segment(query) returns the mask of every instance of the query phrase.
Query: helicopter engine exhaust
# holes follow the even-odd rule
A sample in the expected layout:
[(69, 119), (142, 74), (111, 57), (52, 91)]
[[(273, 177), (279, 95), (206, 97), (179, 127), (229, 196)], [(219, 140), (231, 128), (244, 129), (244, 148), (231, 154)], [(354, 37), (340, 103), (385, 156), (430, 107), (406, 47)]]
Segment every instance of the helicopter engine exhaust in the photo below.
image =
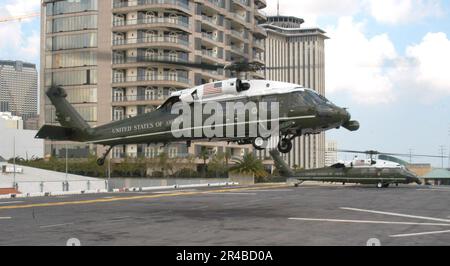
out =
[(360, 123), (357, 121), (349, 121), (342, 125), (342, 126), (350, 131), (355, 131), (359, 130), (360, 126)]

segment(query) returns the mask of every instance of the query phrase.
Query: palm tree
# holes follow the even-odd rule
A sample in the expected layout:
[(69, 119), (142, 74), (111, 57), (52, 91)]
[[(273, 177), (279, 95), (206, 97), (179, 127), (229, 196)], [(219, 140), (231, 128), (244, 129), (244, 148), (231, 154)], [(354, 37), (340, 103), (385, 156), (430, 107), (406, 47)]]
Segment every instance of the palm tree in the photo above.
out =
[(261, 160), (259, 160), (251, 153), (246, 153), (242, 159), (238, 159), (234, 160), (235, 166), (233, 166), (230, 170), (235, 173), (251, 175), (260, 178), (266, 177), (268, 175)]
[(209, 158), (209, 152), (207, 148), (206, 147), (202, 147), (199, 155), (200, 159), (204, 160), (203, 161), (203, 167), (202, 172), (203, 178), (205, 178), (206, 170), (206, 164), (208, 163), (206, 163)]

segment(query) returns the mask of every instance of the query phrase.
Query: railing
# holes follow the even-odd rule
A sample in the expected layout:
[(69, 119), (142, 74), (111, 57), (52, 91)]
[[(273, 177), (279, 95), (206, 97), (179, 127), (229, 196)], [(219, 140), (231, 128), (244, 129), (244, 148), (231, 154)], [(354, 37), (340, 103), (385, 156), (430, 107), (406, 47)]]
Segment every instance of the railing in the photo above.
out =
[(209, 22), (215, 25), (217, 24), (217, 21), (210, 17), (203, 15), (202, 16), (202, 20), (208, 21)]
[(140, 38), (124, 39), (117, 39), (113, 40), (113, 45), (115, 46), (132, 44), (151, 43), (170, 43), (179, 44), (185, 46), (189, 46), (189, 42), (187, 40), (175, 37), (167, 36), (162, 37), (158, 37), (154, 36), (156, 37), (144, 37)]
[(177, 0), (139, 0), (137, 1), (118, 2), (114, 2), (113, 7), (116, 8), (129, 7), (142, 5), (161, 4), (166, 4), (179, 6), (185, 9), (189, 9), (189, 4), (187, 4)]
[(161, 55), (156, 56), (147, 56), (129, 57), (121, 58), (119, 57), (113, 58), (113, 64), (137, 63), (148, 62), (155, 63), (155, 61), (161, 61), (162, 63), (166, 62), (183, 63), (187, 63), (189, 59), (185, 58), (174, 57), (167, 55)]
[(220, 8), (224, 8), (223, 2), (220, 0), (207, 0), (207, 1), (215, 6)]
[(237, 13), (234, 13), (233, 16), (237, 19), (241, 20), (245, 22), (247, 22), (247, 20), (246, 16), (243, 16)]
[(233, 0), (233, 1), (248, 7), (249, 5), (249, 0)]
[(140, 101), (162, 101), (165, 99), (164, 97), (160, 98), (150, 95), (125, 95), (121, 96), (113, 96), (113, 102), (121, 102)]
[(180, 19), (176, 18), (165, 17), (161, 18), (151, 17), (153, 18), (145, 18), (126, 20), (121, 20), (123, 19), (113, 21), (113, 26), (117, 27), (126, 26), (138, 25), (159, 24), (170, 24), (180, 26), (187, 28), (189, 28), (189, 23)]
[(218, 40), (218, 38), (213, 36), (212, 34), (207, 33), (203, 32), (202, 35), (202, 37), (212, 40), (217, 42)]
[(214, 51), (206, 50), (202, 50), (202, 55), (213, 57), (218, 58), (218, 55), (215, 53), (212, 52)]
[(245, 32), (240, 32), (236, 30), (230, 30), (231, 34), (240, 38), (245, 38)]
[(232, 45), (231, 48), (233, 51), (240, 53), (244, 53), (244, 48), (242, 47), (240, 47)]
[(150, 74), (148, 75), (133, 76), (123, 77), (114, 77), (112, 81), (114, 83), (126, 83), (130, 82), (149, 81), (158, 81), (177, 82), (189, 84), (189, 80), (187, 77), (175, 76), (167, 74), (161, 75), (154, 75)]

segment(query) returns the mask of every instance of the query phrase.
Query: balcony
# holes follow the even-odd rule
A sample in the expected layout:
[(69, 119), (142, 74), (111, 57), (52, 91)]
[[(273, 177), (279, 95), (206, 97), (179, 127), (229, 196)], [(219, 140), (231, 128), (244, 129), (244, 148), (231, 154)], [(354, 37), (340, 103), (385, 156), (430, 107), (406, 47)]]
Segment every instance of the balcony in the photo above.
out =
[(135, 1), (119, 2), (114, 2), (113, 7), (114, 8), (138, 7), (149, 5), (170, 5), (175, 6), (189, 12), (190, 8), (188, 4), (180, 2), (181, 1), (175, 0), (133, 0)]
[(259, 51), (264, 51), (265, 49), (265, 44), (263, 40), (255, 40), (253, 43), (253, 47), (256, 49), (261, 50)]
[(205, 1), (205, 4), (209, 4), (215, 8), (217, 8), (221, 9), (225, 8), (224, 2), (221, 0), (209, 0)]
[(248, 23), (247, 18), (245, 15), (241, 15), (237, 13), (233, 13), (233, 14), (232, 18), (233, 17), (237, 20), (243, 24), (244, 24)]
[(115, 77), (112, 79), (112, 83), (118, 86), (123, 87), (145, 86), (148, 85), (157, 85), (176, 86), (184, 88), (190, 86), (190, 82), (188, 76), (172, 75), (167, 72), (162, 75), (157, 75), (151, 74), (135, 76), (119, 77)]
[(257, 39), (263, 39), (267, 38), (267, 33), (265, 29), (258, 25), (255, 25), (254, 28), (254, 34)]
[(233, 0), (233, 3), (235, 3), (244, 8), (249, 8), (249, 0)]
[(255, 10), (255, 19), (256, 19), (258, 24), (262, 24), (267, 22), (267, 15), (263, 12), (259, 10)]
[(255, 4), (258, 8), (259, 9), (263, 9), (267, 7), (267, 4), (266, 0), (255, 0)]
[(230, 46), (232, 51), (241, 55), (244, 55), (245, 53), (245, 51), (243, 47), (241, 47), (234, 45), (232, 45)]
[(149, 95), (125, 95), (121, 96), (113, 96), (112, 100), (113, 104), (111, 105), (116, 106), (122, 106), (141, 105), (150, 105), (157, 106), (162, 104), (167, 97), (159, 99), (156, 97), (152, 97)]
[(245, 41), (247, 38), (247, 33), (244, 31), (239, 31), (231, 29), (230, 32), (233, 37), (237, 38), (242, 41)]
[(140, 63), (169, 63), (167, 64), (174, 63), (188, 63), (188, 59), (184, 58), (176, 57), (168, 55), (156, 55), (154, 56), (147, 56), (129, 57), (121, 58), (119, 57), (113, 58), (113, 64), (121, 64)]
[(256, 53), (254, 53), (253, 56), (253, 61), (258, 62), (262, 64), (265, 64), (265, 62), (262, 54)]
[(216, 45), (216, 43), (220, 43), (222, 42), (218, 38), (213, 35), (209, 33), (203, 32), (202, 35), (202, 39), (208, 41), (213, 42), (214, 45)]
[(211, 50), (202, 49), (202, 55), (206, 57), (209, 57), (209, 60), (215, 62), (219, 59), (220, 60), (221, 60), (223, 59), (219, 57), (219, 55)]
[(153, 37), (134, 38), (128, 39), (117, 39), (113, 40), (113, 46), (120, 46), (138, 44), (147, 44), (151, 43), (160, 44), (164, 44), (164, 43), (181, 45), (182, 46), (189, 47), (189, 43), (187, 40), (180, 38), (169, 36), (158, 37)]
[(151, 18), (145, 18), (129, 20), (125, 20), (117, 19), (113, 21), (113, 27), (139, 26), (140, 25), (151, 25), (160, 24), (163, 26), (176, 26), (184, 28), (189, 31), (189, 22), (174, 18), (167, 17), (159, 18), (153, 17)]

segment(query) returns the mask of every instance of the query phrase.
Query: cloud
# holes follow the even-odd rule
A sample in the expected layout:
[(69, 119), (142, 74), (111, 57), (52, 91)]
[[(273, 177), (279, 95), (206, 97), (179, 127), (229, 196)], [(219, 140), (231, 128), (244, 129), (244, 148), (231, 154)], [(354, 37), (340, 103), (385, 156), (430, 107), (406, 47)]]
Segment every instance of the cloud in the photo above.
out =
[[(403, 24), (412, 22), (416, 22), (429, 17), (434, 17), (443, 15), (443, 9), (442, 0), (342, 0), (338, 1), (322, 0), (303, 0), (299, 1), (285, 0), (280, 0), (280, 15), (299, 16), (305, 19), (306, 23), (310, 26), (314, 25), (319, 17), (333, 17), (337, 18), (345, 16), (353, 16), (361, 14), (372, 16), (378, 22), (386, 24)], [(265, 11), (269, 15), (277, 15), (277, 0), (267, 0), (268, 6)]]
[[(0, 58), (5, 59), (30, 61), (35, 63), (39, 61), (40, 40), (39, 31), (39, 20), (35, 18), (19, 21), (15, 21), (0, 23)], [(0, 17), (9, 17), (27, 14), (37, 12), (40, 10), (40, 0), (17, 0), (15, 1), (9, 1), (0, 7)]]
[[(302, 1), (294, 0), (280, 0), (280, 15), (295, 16), (305, 19), (305, 27), (316, 26), (318, 17), (323, 16), (331, 16), (335, 17), (344, 16), (349, 16), (359, 12), (362, 7), (361, 4), (361, 0), (342, 0), (338, 1), (320, 0), (300, 0)], [(267, 8), (263, 11), (270, 15), (277, 15), (277, 0), (267, 0)]]
[(352, 17), (344, 17), (339, 19), (337, 27), (331, 27), (327, 29), (328, 34), (331, 38), (326, 45), (326, 73), (327, 91), (331, 93), (348, 93), (352, 99), (361, 104), (375, 104), (392, 102), (395, 98), (393, 92), (394, 85), (385, 72), (384, 67), (388, 62), (396, 59), (398, 55), (392, 42), (387, 34), (382, 34), (369, 38), (365, 36), (364, 31), (365, 23), (355, 22)]
[(442, 16), (442, 9), (441, 0), (370, 0), (367, 2), (368, 6), (369, 12), (376, 21), (388, 24), (401, 24), (418, 21), (428, 17)]
[(412, 96), (421, 101), (427, 103), (432, 103), (442, 97), (450, 95), (450, 77), (449, 73), (450, 65), (450, 41), (445, 33), (439, 32), (437, 33), (427, 33), (423, 38), (420, 43), (408, 46), (406, 50), (406, 57), (399, 59), (395, 66), (390, 72), (389, 76), (399, 89), (403, 91), (406, 96)]

